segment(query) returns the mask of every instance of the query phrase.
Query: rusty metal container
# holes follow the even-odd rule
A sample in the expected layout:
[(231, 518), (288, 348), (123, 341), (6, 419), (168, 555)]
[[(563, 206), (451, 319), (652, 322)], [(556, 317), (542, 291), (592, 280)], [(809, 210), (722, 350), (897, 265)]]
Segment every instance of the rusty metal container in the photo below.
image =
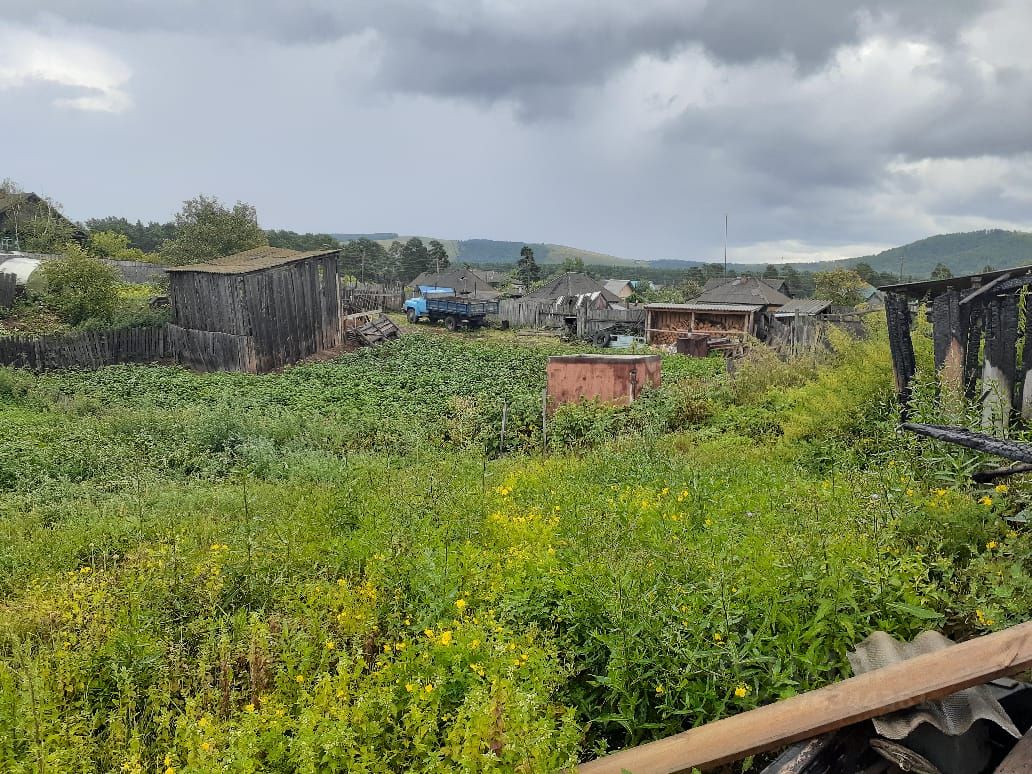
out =
[(659, 386), (661, 382), (661, 358), (657, 355), (605, 355), (583, 354), (550, 357), (547, 368), (547, 388), (549, 409), (553, 410), (560, 405), (585, 400), (596, 400), (619, 405), (626, 405), (634, 401), (646, 386)]

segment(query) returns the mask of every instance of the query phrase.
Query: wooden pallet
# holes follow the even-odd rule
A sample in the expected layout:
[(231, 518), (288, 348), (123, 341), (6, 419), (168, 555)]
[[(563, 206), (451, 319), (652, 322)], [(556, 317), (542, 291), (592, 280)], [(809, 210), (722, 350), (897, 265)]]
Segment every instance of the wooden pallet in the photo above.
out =
[(401, 334), (400, 328), (389, 318), (380, 311), (376, 311), (354, 313), (346, 316), (345, 321), (345, 338), (363, 345), (374, 346), (383, 342), (399, 338)]

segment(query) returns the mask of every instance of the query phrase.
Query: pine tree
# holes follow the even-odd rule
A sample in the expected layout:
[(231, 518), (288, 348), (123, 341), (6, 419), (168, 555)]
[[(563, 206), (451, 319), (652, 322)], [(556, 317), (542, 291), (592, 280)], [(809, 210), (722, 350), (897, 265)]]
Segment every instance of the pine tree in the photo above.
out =
[(524, 245), (520, 252), (520, 258), (517, 264), (515, 274), (518, 280), (523, 284), (528, 287), (540, 279), (540, 268), (535, 260), (533, 250), (530, 246)]
[(428, 247), (428, 263), (430, 268), (438, 272), (448, 267), (450, 262), (448, 254), (442, 243), (436, 239), (430, 241)]
[(401, 250), (401, 279), (405, 282), (409, 282), (429, 268), (429, 255), (427, 249), (422, 240), (417, 237), (413, 237), (405, 243)]

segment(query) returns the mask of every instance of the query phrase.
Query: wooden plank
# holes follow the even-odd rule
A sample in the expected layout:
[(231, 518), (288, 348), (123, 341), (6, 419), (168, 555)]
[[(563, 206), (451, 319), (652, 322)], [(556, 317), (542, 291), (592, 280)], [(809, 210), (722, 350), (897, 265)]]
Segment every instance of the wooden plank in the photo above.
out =
[(885, 300), (885, 307), (889, 338), (890, 349), (898, 399), (901, 407), (901, 418), (906, 419), (909, 412), (909, 403), (911, 392), (911, 381), (916, 371), (916, 362), (910, 332), (911, 319), (908, 301), (905, 296), (895, 293), (887, 293)]
[(1008, 755), (995, 770), (995, 774), (1028, 774), (1032, 769), (1032, 729), (1030, 729), (1018, 742)]
[(578, 766), (579, 774), (674, 774), (698, 768), (705, 770), (763, 752), (775, 750), (792, 743), (926, 701), (938, 699), (998, 677), (1018, 673), (1032, 667), (1032, 621), (882, 668), (809, 692), (683, 732), (661, 740), (616, 753)]
[(1010, 424), (1015, 376), (1016, 345), (1018, 328), (1018, 315), (1017, 296), (1013, 294), (994, 297), (986, 307), (985, 348), (984, 348), (982, 429), (993, 430), (1002, 435)]
[(974, 290), (958, 302), (964, 307), (979, 298), (1006, 280), (1010, 278), (1011, 272), (1007, 272)]

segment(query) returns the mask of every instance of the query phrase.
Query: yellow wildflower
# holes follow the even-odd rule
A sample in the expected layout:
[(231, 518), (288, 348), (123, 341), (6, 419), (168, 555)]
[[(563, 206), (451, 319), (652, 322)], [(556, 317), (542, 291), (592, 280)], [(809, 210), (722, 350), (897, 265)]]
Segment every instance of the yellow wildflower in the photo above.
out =
[(324, 646), (326, 650), (331, 651), (335, 649), (335, 642), (332, 640), (327, 640)]
[(426, 629), (425, 631), (424, 629), (424, 634), (429, 638), (434, 638), (435, 634), (433, 629)]
[(460, 614), (464, 611), (467, 606), (467, 603), (465, 599), (460, 598), (455, 601), (454, 605), (458, 610)]
[(405, 686), (405, 690), (410, 693), (414, 691), (416, 686), (412, 683), (406, 683)]
[(996, 540), (991, 540), (986, 543), (986, 549), (991, 551), (997, 548), (998, 545)]
[(943, 488), (939, 488), (934, 490), (934, 494), (937, 496), (941, 497), (946, 495), (947, 491), (947, 490)]
[(452, 642), (453, 638), (453, 634), (451, 630), (445, 630), (441, 632), (439, 641), (442, 646), (449, 646)]
[(914, 490), (912, 489), (906, 489), (905, 493), (907, 497), (913, 497), (914, 495)]
[(85, 566), (80, 569), (80, 573), (83, 574), (87, 574), (91, 572), (92, 568), (89, 566)]
[(295, 680), (298, 684), (302, 684), (305, 680), (305, 678), (303, 674), (300, 674), (296, 675)]
[(176, 771), (174, 767), (169, 766), (165, 769), (164, 774), (176, 774)]
[(427, 694), (431, 693), (434, 689), (434, 687), (432, 683), (428, 683), (424, 688), (424, 690)]
[(747, 696), (750, 692), (749, 687), (744, 684), (739, 684), (735, 689), (734, 693), (737, 698), (743, 698)]
[(978, 502), (983, 505), (987, 507), (992, 506), (993, 502), (992, 498), (987, 495), (981, 498)]
[(713, 523), (711, 519), (707, 518), (704, 522), (704, 525), (708, 527), (708, 526), (712, 526)]
[(661, 695), (665, 693), (665, 689), (663, 685), (661, 684), (656, 684), (655, 689), (656, 696), (657, 695)]
[(251, 713), (255, 712), (255, 705), (252, 703), (248, 703), (250, 704), (245, 705), (244, 709), (246, 713)]
[(1009, 485), (1002, 483), (995, 486), (994, 489), (998, 494), (1006, 494), (1009, 490)]
[(212, 745), (208, 742), (206, 741), (201, 744), (201, 749), (205, 751), (206, 752), (210, 752), (212, 748)]
[(719, 643), (723, 641), (723, 636), (719, 633), (714, 633), (713, 636), (713, 641), (717, 643)]

